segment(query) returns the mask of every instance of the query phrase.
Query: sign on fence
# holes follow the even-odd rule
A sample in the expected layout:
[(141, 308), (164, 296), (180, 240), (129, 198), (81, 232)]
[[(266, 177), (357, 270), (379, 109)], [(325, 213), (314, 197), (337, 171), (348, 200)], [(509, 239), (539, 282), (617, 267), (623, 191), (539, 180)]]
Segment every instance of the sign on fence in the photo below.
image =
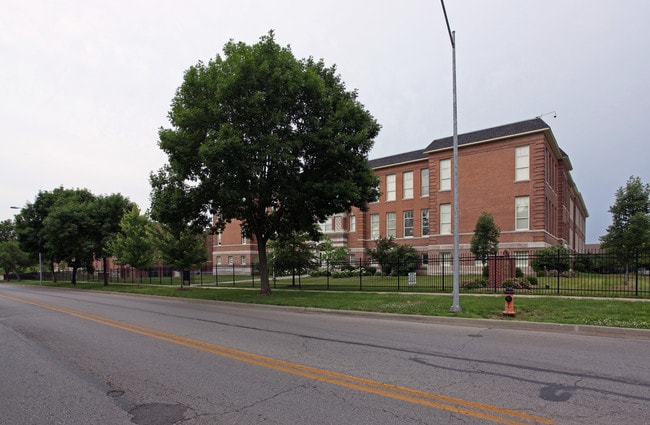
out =
[(408, 275), (408, 285), (415, 285), (416, 283), (416, 272), (409, 272)]

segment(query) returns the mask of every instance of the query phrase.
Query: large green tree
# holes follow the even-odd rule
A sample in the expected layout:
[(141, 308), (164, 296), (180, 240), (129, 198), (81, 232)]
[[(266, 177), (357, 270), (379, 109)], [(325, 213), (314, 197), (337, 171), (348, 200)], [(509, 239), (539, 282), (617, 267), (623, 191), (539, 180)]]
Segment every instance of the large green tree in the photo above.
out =
[(40, 191), (33, 203), (28, 203), (16, 217), (16, 232), (22, 248), (33, 256), (41, 254), (50, 266), (54, 277), (54, 264), (66, 262), (73, 270), (71, 283), (76, 284), (76, 272), (81, 267), (93, 270), (93, 259), (110, 255), (106, 250), (107, 243), (119, 229), (119, 223), (124, 210), (131, 205), (128, 199), (118, 194), (97, 197), (85, 189), (67, 189), (60, 187), (50, 192)]
[(0, 269), (5, 273), (15, 272), (19, 279), (19, 269), (29, 265), (30, 263), (29, 255), (20, 248), (15, 230), (14, 220), (8, 219), (0, 222)]
[(151, 223), (146, 215), (141, 215), (138, 207), (134, 205), (131, 210), (124, 214), (120, 222), (120, 231), (108, 244), (108, 251), (112, 253), (119, 263), (123, 264), (127, 264), (138, 269), (150, 268), (154, 260), (155, 252), (154, 244), (151, 233), (152, 230)]
[(367, 161), (367, 156), (380, 129), (376, 121), (357, 99), (357, 91), (348, 91), (334, 67), (326, 67), (322, 60), (296, 59), (289, 47), (280, 47), (271, 31), (253, 46), (231, 41), (224, 46), (224, 57), (219, 56), (205, 64), (201, 62), (187, 70), (172, 102), (169, 118), (173, 128), (161, 129), (159, 146), (168, 155), (169, 163), (152, 177), (152, 218), (167, 224), (187, 222), (198, 227), (207, 223), (212, 215), (216, 216), (215, 228), (221, 228), (234, 219), (240, 221), (244, 235), (255, 238), (258, 250), (262, 295), (270, 295), (267, 255), (267, 243), (279, 233), (306, 232), (318, 239), (317, 224), (332, 214), (349, 210), (354, 206), (367, 210), (367, 204), (378, 197), (378, 181)]
[(484, 266), (489, 255), (496, 255), (498, 251), (498, 245), (500, 233), (500, 228), (495, 224), (492, 214), (484, 211), (479, 217), (475, 226), (474, 234), (471, 240), (470, 249), (475, 258), (481, 261)]
[(120, 194), (113, 194), (104, 196), (98, 196), (94, 203), (93, 210), (95, 226), (92, 235), (95, 244), (94, 251), (94, 257), (102, 259), (104, 274), (103, 273), (104, 286), (108, 285), (108, 275), (107, 271), (108, 259), (114, 255), (111, 249), (111, 243), (121, 230), (121, 221), (126, 212), (138, 207)]
[(650, 247), (650, 185), (642, 183), (639, 177), (631, 176), (624, 187), (620, 187), (616, 193), (615, 203), (610, 207), (609, 211), (612, 215), (612, 223), (607, 229), (607, 233), (600, 238), (602, 247), (608, 251), (614, 253), (624, 266), (626, 271), (626, 282), (629, 274), (629, 266), (636, 253), (647, 251)]
[(52, 273), (53, 280), (56, 281), (56, 275), (54, 272), (54, 265), (56, 261), (52, 253), (46, 250), (44, 244), (44, 221), (53, 205), (58, 201), (71, 195), (71, 190), (62, 187), (49, 191), (40, 191), (35, 198), (33, 202), (27, 203), (15, 217), (15, 229), (22, 250), (28, 253), (34, 262), (38, 262), (41, 255), (43, 261), (48, 265)]
[(314, 264), (315, 256), (314, 249), (309, 233), (292, 233), (270, 241), (269, 245), (272, 250), (272, 263), (275, 274), (282, 274), (291, 273), (292, 279), (292, 285), (295, 285), (295, 276), (297, 271), (300, 274), (307, 272)]
[[(201, 233), (197, 233), (194, 229), (188, 226), (184, 228), (164, 226), (159, 223), (154, 223), (152, 227), (152, 234), (158, 256), (161, 262), (171, 266), (182, 273), (189, 270), (193, 267), (198, 267), (203, 265), (208, 259), (208, 254), (205, 235)], [(183, 276), (181, 279), (181, 288), (185, 280)]]

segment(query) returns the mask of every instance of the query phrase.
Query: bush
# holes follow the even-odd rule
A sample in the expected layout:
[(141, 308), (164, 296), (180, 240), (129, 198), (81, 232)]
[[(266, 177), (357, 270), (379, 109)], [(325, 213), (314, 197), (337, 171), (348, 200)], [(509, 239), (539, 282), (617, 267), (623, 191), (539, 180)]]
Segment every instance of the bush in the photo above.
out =
[(511, 287), (514, 289), (531, 289), (531, 284), (528, 280), (520, 278), (511, 278), (503, 281), (501, 286), (504, 288)]
[(368, 266), (366, 269), (369, 274), (369, 276), (371, 276), (375, 275), (377, 271), (377, 267), (373, 266)]
[(482, 271), (482, 277), (487, 279), (488, 277), (489, 279), (489, 268), (487, 264), (483, 266)]
[(538, 285), (538, 281), (537, 277), (533, 276), (526, 276), (525, 278), (530, 284), (534, 286)]
[(520, 267), (516, 267), (515, 272), (515, 277), (519, 278), (523, 278), (524, 276), (524, 274)]
[(478, 289), (485, 288), (487, 287), (487, 283), (485, 280), (481, 279), (472, 279), (474, 280), (470, 280), (461, 282), (461, 287), (465, 289)]
[(587, 271), (587, 267), (583, 263), (578, 261), (579, 262), (575, 262), (573, 266), (573, 270), (576, 272), (585, 272)]

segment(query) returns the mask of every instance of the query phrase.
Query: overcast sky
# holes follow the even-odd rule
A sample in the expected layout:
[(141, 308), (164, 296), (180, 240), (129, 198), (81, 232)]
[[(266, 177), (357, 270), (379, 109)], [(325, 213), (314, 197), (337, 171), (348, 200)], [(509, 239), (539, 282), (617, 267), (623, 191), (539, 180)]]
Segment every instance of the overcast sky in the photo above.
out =
[[(9, 209), (33, 201), (39, 190), (51, 190), (57, 187), (86, 188), (96, 194), (122, 193), (145, 210), (149, 207), (149, 173), (161, 167), (167, 159), (157, 146), (159, 127), (168, 126), (167, 111), (187, 67), (217, 56), (229, 39), (252, 44), (273, 28), (278, 44), (289, 45), (297, 58), (323, 58), (328, 65), (335, 64), (348, 89), (358, 89), (359, 99), (383, 126), (370, 159), (423, 148), (434, 139), (452, 135), (452, 84), (451, 48), (440, 1), (331, 0), (325, 3), (299, 0), (177, 1), (62, 1), (0, 0), (0, 134), (2, 148), (0, 220), (12, 217), (17, 211)], [(650, 1), (553, 0), (447, 0), (446, 7), (457, 45), (458, 128), (460, 133), (521, 121), (554, 111), (543, 117), (573, 164), (572, 176), (588, 207), (587, 243), (596, 243), (611, 222), (610, 208), (616, 191), (633, 174), (650, 183), (650, 157), (645, 129), (650, 109)]]

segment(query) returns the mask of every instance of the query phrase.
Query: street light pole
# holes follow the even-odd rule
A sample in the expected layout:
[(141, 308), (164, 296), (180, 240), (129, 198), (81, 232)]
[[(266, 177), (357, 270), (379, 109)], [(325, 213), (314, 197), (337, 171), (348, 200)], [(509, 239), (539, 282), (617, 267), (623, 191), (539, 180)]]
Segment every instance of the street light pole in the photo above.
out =
[(449, 311), (452, 313), (457, 313), (462, 312), (459, 299), (459, 206), (458, 183), (458, 143), (457, 120), (457, 101), (456, 76), (455, 31), (451, 30), (444, 3), (444, 0), (440, 0), (449, 34), (452, 50), (453, 112), (453, 199), (454, 203), (453, 234), (453, 271), (452, 306)]

